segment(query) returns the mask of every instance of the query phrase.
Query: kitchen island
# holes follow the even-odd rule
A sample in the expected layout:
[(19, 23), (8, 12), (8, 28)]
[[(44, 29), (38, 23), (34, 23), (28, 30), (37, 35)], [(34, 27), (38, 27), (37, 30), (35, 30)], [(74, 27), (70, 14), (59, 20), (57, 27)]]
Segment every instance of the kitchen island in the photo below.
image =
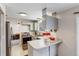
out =
[(53, 41), (47, 41), (44, 39), (40, 39), (38, 40), (28, 41), (28, 56), (56, 56), (57, 54), (57, 50), (59, 45), (62, 41), (60, 39)]

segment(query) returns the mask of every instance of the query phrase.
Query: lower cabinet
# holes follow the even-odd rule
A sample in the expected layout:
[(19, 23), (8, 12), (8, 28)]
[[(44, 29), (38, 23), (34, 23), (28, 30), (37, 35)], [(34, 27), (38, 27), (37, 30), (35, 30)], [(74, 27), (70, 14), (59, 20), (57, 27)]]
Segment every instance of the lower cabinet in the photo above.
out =
[(29, 43), (28, 46), (28, 56), (56, 56), (57, 52), (57, 46), (55, 45), (53, 45), (46, 47), (38, 49), (33, 48)]

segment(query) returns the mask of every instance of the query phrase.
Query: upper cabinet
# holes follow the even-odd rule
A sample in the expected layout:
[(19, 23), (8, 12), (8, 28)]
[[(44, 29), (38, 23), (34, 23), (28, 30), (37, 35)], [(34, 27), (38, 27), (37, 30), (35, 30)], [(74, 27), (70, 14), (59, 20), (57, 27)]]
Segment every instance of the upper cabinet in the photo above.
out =
[(42, 31), (50, 31), (52, 29), (53, 30), (57, 30), (58, 26), (58, 19), (54, 17), (46, 15), (46, 17), (42, 19), (42, 21), (39, 25), (39, 30)]
[(54, 17), (50, 16), (46, 16), (47, 20), (46, 18), (46, 30), (50, 31), (51, 29), (56, 30), (58, 27), (58, 19), (57, 19)]
[(39, 23), (39, 31), (45, 31), (46, 27), (46, 20), (43, 19), (41, 23)]

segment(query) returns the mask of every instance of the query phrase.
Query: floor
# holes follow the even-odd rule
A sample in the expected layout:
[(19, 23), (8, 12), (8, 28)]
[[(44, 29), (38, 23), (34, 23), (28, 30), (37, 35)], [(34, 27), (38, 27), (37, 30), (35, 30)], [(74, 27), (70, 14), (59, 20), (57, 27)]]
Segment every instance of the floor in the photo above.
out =
[(14, 45), (16, 46), (12, 46), (11, 51), (11, 56), (21, 56), (28, 55), (28, 50), (25, 50), (23, 51), (20, 45)]

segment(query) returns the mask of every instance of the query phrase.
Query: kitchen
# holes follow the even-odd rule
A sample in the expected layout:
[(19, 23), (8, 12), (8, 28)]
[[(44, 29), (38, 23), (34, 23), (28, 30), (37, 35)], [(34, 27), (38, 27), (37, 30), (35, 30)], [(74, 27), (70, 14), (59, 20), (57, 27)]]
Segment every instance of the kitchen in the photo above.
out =
[[(56, 13), (51, 14), (54, 15), (54, 17), (50, 16), (47, 15), (47, 9), (45, 8), (41, 11), (42, 12), (42, 18), (41, 18), (42, 20), (40, 20), (40, 18), (38, 18), (39, 20), (37, 21), (37, 20), (31, 20), (29, 21), (28, 19), (26, 22), (25, 20), (23, 21), (23, 20), (19, 20), (19, 19), (15, 20), (14, 19), (12, 20), (12, 18), (9, 17), (7, 17), (7, 21), (10, 22), (10, 28), (11, 28), (12, 36), (13, 37), (13, 40), (11, 40), (11, 50), (13, 52), (12, 55), (17, 55), (16, 52), (13, 47), (15, 47), (17, 44), (19, 45), (19, 43), (22, 48), (21, 49), (23, 49), (23, 53), (26, 53), (24, 55), (28, 55), (31, 56), (33, 51), (32, 51), (32, 47), (30, 47), (30, 44), (32, 46), (32, 45), (34, 46), (37, 45), (37, 47), (41, 47), (38, 50), (43, 48), (43, 47), (45, 47), (44, 45), (46, 45), (47, 49), (45, 48), (44, 50), (46, 49), (46, 51), (42, 53), (39, 52), (38, 54), (35, 53), (35, 57), (36, 55), (40, 55), (41, 56), (41, 54), (45, 55), (46, 53), (45, 53), (47, 51), (47, 56), (50, 55), (49, 52), (50, 52), (49, 46), (57, 45), (62, 42), (59, 40), (59, 41), (57, 41), (58, 38), (56, 38), (56, 32), (58, 27), (58, 19), (56, 18), (56, 16), (55, 17)], [(32, 44), (29, 42), (34, 41), (34, 43), (33, 43)], [(21, 52), (22, 50), (20, 50), (19, 54), (21, 53), (22, 54), (22, 52)], [(54, 50), (56, 50), (56, 47), (54, 48)], [(51, 52), (54, 53), (51, 49)], [(56, 51), (54, 55), (56, 55)], [(42, 21), (41, 23), (40, 21)], [(45, 43), (44, 41), (46, 41)], [(37, 43), (35, 44), (35, 42)], [(40, 43), (39, 45), (38, 43)], [(33, 45), (33, 44), (35, 44), (35, 45)], [(32, 52), (30, 52), (31, 50)], [(13, 54), (15, 52), (15, 54)], [(53, 55), (53, 54), (50, 54)], [(43, 18), (45, 18), (43, 19)], [(32, 24), (30, 25), (30, 24)], [(33, 27), (31, 28), (31, 27)], [(54, 34), (53, 33), (54, 32)], [(45, 38), (45, 37), (47, 37)], [(28, 42), (28, 41), (30, 41)], [(48, 44), (48, 43), (50, 43)], [(54, 43), (52, 44), (52, 43)], [(43, 20), (43, 21), (42, 20)], [(46, 22), (46, 23), (45, 23)], [(51, 23), (51, 24), (50, 24)], [(39, 26), (38, 26), (39, 25)], [(45, 28), (46, 27), (46, 28)], [(9, 31), (10, 32), (10, 31)], [(10, 41), (10, 40), (9, 41)], [(47, 42), (47, 43), (46, 43)], [(30, 48), (29, 47), (30, 47)], [(34, 48), (34, 47), (33, 47)], [(52, 48), (53, 49), (53, 48)], [(48, 51), (49, 51), (49, 52)], [(40, 54), (39, 53), (40, 53)]]
[[(76, 50), (75, 46), (75, 42), (74, 37), (75, 39), (75, 34), (72, 34), (75, 32), (73, 26), (76, 27), (73, 24), (75, 23), (71, 21), (75, 21), (73, 20), (69, 20), (69, 21), (67, 20), (71, 17), (70, 16), (68, 17), (68, 13), (69, 13), (68, 11), (72, 12), (71, 11), (71, 9), (78, 9), (76, 8), (79, 4), (67, 4), (69, 3), (64, 4), (60, 3), (62, 4), (57, 3), (53, 4), (55, 3), (40, 3), (42, 4), (36, 3), (37, 4), (33, 3), (28, 3), (30, 4), (24, 3), (14, 3), (14, 4), (12, 3), (8, 4), (10, 3), (5, 3), (6, 7), (6, 33), (7, 31), (6, 36), (6, 51), (7, 51), (6, 55), (9, 56), (59, 56), (64, 55), (62, 56), (71, 55), (76, 55), (75, 48)], [(62, 19), (66, 18), (65, 19), (65, 20)], [(71, 24), (69, 23), (72, 22)], [(75, 10), (74, 12), (76, 12)], [(67, 15), (65, 15), (66, 13)], [(72, 38), (72, 42), (71, 40)]]

